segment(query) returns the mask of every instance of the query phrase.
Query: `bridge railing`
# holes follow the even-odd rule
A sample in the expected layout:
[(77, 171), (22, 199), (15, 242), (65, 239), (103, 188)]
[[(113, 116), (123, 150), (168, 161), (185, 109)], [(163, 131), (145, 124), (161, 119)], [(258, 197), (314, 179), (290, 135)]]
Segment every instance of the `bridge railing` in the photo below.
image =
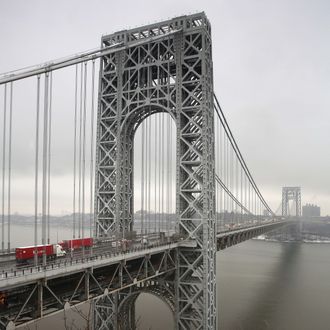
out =
[[(104, 251), (91, 256), (69, 258), (63, 259), (58, 259), (54, 262), (49, 262), (45, 265), (33, 266), (25, 266), (0, 270), (0, 286), (1, 284), (1, 280), (5, 280), (11, 278), (25, 277), (31, 275), (31, 274), (44, 273), (48, 271), (65, 268), (77, 265), (92, 264), (101, 261), (108, 261), (128, 258), (132, 255), (138, 253), (143, 252), (147, 254), (154, 248), (164, 247), (171, 248), (175, 248), (181, 244), (185, 244), (186, 239), (176, 236), (172, 236), (163, 240), (155, 241), (147, 245), (142, 244), (129, 246), (124, 248), (120, 246), (114, 247), (108, 245), (109, 249), (108, 251)], [(217, 235), (234, 233), (239, 231), (243, 232), (251, 229), (260, 228), (283, 222), (282, 220), (276, 221), (272, 220), (270, 221), (266, 221), (261, 224), (260, 223), (251, 225), (243, 225), (228, 229), (227, 228), (218, 232)]]
[(50, 262), (45, 265), (33, 266), (26, 266), (15, 269), (14, 268), (8, 269), (4, 269), (0, 271), (0, 284), (2, 279), (7, 279), (13, 277), (27, 276), (28, 275), (38, 273), (43, 273), (52, 270), (78, 265), (104, 260), (118, 259), (118, 257), (123, 258), (129, 258), (130, 254), (141, 252), (149, 253), (153, 248), (164, 247), (171, 247), (173, 244), (179, 242), (176, 240), (170, 239), (163, 242), (154, 242), (150, 244), (146, 245), (141, 245), (123, 249), (119, 247), (120, 248), (115, 249), (95, 255), (78, 258), (67, 259), (61, 260), (59, 259), (55, 262)]

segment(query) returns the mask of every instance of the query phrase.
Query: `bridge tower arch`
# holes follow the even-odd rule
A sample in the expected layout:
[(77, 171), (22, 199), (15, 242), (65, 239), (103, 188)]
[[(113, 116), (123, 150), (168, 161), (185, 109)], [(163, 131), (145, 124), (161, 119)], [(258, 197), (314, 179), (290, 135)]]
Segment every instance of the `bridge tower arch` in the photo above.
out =
[(134, 330), (136, 329), (135, 307), (137, 298), (143, 293), (151, 294), (159, 299), (168, 306), (169, 310), (175, 313), (175, 304), (173, 283), (168, 283), (163, 279), (156, 281), (150, 281), (142, 283), (138, 286), (129, 288), (106, 296), (97, 300), (94, 321), (94, 329), (101, 329)]
[(282, 190), (282, 216), (286, 216), (285, 217), (290, 215), (289, 204), (290, 201), (293, 201), (294, 211), (294, 216), (299, 217), (301, 216), (301, 187), (283, 187)]
[[(216, 238), (215, 233), (214, 150), (213, 95), (213, 83), (211, 37), (211, 28), (205, 13), (199, 13), (116, 33), (102, 37), (102, 47), (117, 45), (117, 52), (102, 56), (100, 71), (95, 192), (95, 236), (102, 237), (132, 229), (133, 213), (133, 144), (132, 133), (143, 119), (154, 112), (165, 111), (170, 113), (176, 124), (177, 133), (176, 144), (176, 214), (178, 234), (195, 242), (195, 247), (179, 247), (176, 254), (175, 319), (177, 329), (216, 329), (215, 268)], [(116, 299), (112, 299), (112, 304), (117, 304)], [(109, 323), (109, 330), (114, 327)]]

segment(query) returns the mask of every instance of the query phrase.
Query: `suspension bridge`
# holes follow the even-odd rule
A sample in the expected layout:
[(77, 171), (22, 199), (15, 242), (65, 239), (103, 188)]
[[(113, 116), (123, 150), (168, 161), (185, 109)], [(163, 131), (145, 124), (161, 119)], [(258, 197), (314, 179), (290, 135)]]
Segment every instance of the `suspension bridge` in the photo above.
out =
[[(173, 312), (176, 329), (216, 329), (217, 321), (215, 256), (217, 251), (289, 224), (289, 219), (275, 215), (258, 188), (235, 140), (213, 88), (213, 72), (211, 26), (204, 12), (102, 36), (102, 47), (36, 66), (0, 75), (3, 123), (2, 145), (0, 291), (0, 329), (12, 329), (59, 311), (64, 311), (90, 300), (93, 306), (93, 318), (89, 327), (96, 329), (135, 329), (135, 301), (141, 292), (151, 293), (163, 300)], [(12, 210), (22, 205), (26, 208), (22, 212), (33, 214), (33, 235), (24, 238), (29, 244), (16, 244)], [(66, 237), (52, 238), (54, 222), (51, 214), (63, 209), (62, 202), (71, 215)], [(29, 179), (22, 182), (22, 162)]]

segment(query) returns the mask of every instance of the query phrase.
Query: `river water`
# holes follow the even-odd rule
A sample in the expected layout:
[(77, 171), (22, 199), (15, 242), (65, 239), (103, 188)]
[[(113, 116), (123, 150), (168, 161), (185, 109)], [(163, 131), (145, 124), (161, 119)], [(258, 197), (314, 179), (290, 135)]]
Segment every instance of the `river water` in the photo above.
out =
[[(227, 330), (260, 330), (264, 329), (275, 330), (330, 330), (330, 244), (284, 243), (268, 242), (251, 240), (217, 253), (217, 288), (218, 310), (218, 329)], [(173, 328), (173, 317), (167, 307), (159, 299), (147, 294), (141, 294), (137, 301), (136, 312), (138, 330), (167, 330)], [(62, 313), (40, 321), (37, 329), (65, 329)], [(86, 329), (86, 323), (77, 310), (67, 314), (67, 329)], [(20, 235), (24, 243), (27, 231), (20, 226)], [(35, 326), (29, 326), (24, 329), (35, 329)], [(89, 308), (84, 308), (83, 313), (87, 313)], [(62, 236), (62, 227), (59, 232)]]
[[(326, 330), (330, 329), (330, 244), (282, 243), (258, 241), (251, 240), (217, 253), (217, 260), (218, 329), (229, 330)], [(140, 318), (140, 329), (149, 329), (162, 330), (171, 329), (173, 322), (171, 314), (159, 304), (155, 305), (154, 298), (144, 295), (137, 307)], [(149, 306), (147, 310), (144, 306)]]

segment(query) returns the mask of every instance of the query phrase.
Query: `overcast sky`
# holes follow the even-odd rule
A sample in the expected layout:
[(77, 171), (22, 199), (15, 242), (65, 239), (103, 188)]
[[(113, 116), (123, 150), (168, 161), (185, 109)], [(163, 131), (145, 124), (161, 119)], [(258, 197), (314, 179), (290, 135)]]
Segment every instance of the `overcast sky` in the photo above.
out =
[[(185, 14), (205, 11), (212, 25), (214, 74), (215, 91), (251, 172), (264, 195), (275, 210), (280, 204), (282, 186), (301, 186), (303, 203), (309, 202), (319, 204), (323, 214), (330, 214), (330, 44), (330, 2), (326, 0), (276, 0), (178, 1), (91, 1), (1, 0), (0, 5), (0, 73), (72, 54), (100, 46), (101, 35)], [(15, 119), (31, 117), (32, 108), (16, 107)], [(20, 171), (20, 182), (29, 182), (33, 188), (32, 171)], [(70, 203), (56, 196), (64, 208), (59, 207), (55, 212), (68, 212)], [(17, 143), (17, 148), (33, 150), (33, 136), (23, 147)], [(58, 178), (65, 187), (67, 173), (59, 171)], [(59, 139), (56, 145), (59, 149), (67, 147), (65, 139)], [(17, 196), (20, 205), (28, 201), (23, 192)], [(63, 113), (56, 119), (65, 125), (66, 119)], [(14, 161), (22, 167), (22, 160), (17, 155)], [(23, 208), (16, 203), (14, 209), (20, 212)], [(27, 99), (33, 100), (34, 95), (26, 95)], [(16, 130), (23, 124), (17, 123)]]

